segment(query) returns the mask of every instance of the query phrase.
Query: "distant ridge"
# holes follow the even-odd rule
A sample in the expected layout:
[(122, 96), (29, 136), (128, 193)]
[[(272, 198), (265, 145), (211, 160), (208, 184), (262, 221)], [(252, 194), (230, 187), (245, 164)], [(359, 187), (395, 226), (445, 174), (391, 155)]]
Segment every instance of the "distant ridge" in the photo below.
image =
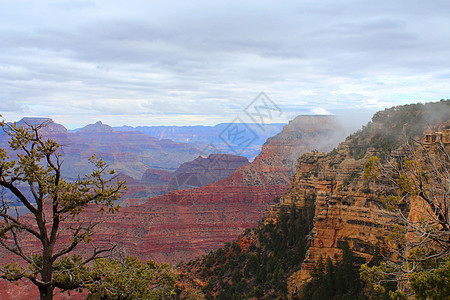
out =
[[(42, 129), (41, 133), (62, 145), (61, 151), (64, 155), (64, 162), (63, 175), (70, 178), (89, 172), (91, 166), (88, 161), (89, 156), (96, 154), (103, 159), (117, 171), (139, 180), (148, 168), (164, 167), (168, 170), (174, 170), (182, 163), (198, 157), (199, 151), (195, 145), (184, 143), (179, 143), (169, 140), (160, 140), (137, 131), (127, 132), (117, 132), (110, 126), (99, 121), (94, 124), (90, 124), (75, 132), (69, 131), (62, 125), (55, 122), (50, 118), (32, 117), (25, 117), (17, 122), (18, 125), (34, 125), (48, 122), (49, 124)], [(8, 137), (0, 134), (0, 147), (8, 149)]]
[[(246, 156), (251, 162), (260, 152), (262, 146), (267, 139), (281, 132), (286, 123), (271, 123), (267, 124), (249, 123), (221, 123), (213, 126), (196, 125), (190, 126), (141, 126), (133, 127), (129, 126), (113, 127), (115, 131), (138, 131), (143, 133), (161, 139), (169, 139), (178, 142), (194, 144), (199, 145), (201, 150), (212, 146), (215, 153), (228, 153)], [(236, 124), (239, 126), (245, 126), (246, 129), (242, 138), (248, 138), (253, 141), (250, 145), (238, 153), (233, 153), (226, 141), (225, 135), (227, 130)]]

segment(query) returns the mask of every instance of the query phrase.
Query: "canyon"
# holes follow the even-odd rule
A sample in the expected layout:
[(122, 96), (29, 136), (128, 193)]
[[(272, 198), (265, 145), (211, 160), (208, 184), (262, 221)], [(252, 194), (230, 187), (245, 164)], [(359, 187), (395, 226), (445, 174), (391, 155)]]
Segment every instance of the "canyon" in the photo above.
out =
[[(140, 179), (136, 179), (125, 172), (120, 172), (117, 178), (129, 181), (130, 188), (122, 202), (124, 207), (114, 214), (98, 213), (98, 207), (90, 206), (80, 215), (79, 220), (87, 222), (99, 222), (92, 243), (77, 248), (75, 252), (82, 255), (90, 255), (95, 247), (109, 247), (112, 243), (117, 245), (114, 255), (125, 254), (134, 255), (143, 260), (153, 259), (159, 262), (175, 263), (192, 259), (219, 247), (225, 242), (233, 240), (246, 228), (256, 226), (267, 208), (285, 192), (295, 169), (296, 158), (302, 153), (316, 149), (323, 151), (331, 150), (346, 134), (335, 117), (329, 116), (299, 116), (284, 127), (282, 132), (267, 140), (260, 153), (250, 165), (245, 158), (233, 155), (212, 155), (198, 158), (180, 168), (180, 174), (190, 171), (192, 175), (199, 175), (197, 167), (206, 165), (208, 170), (213, 172), (218, 179), (226, 177), (226, 173), (241, 164), (229, 177), (202, 187), (174, 191), (155, 197), (149, 197), (146, 191), (146, 184), (164, 184), (171, 179), (171, 171), (154, 168), (146, 168)], [(102, 150), (101, 154), (108, 153), (107, 143), (115, 141), (115, 148), (129, 150), (126, 140), (129, 135), (125, 132), (117, 133), (108, 126), (99, 122), (75, 133), (67, 133), (64, 127), (51, 123), (44, 135), (48, 137), (58, 137), (58, 141), (62, 141), (64, 154), (74, 155), (75, 159), (68, 158), (64, 163), (75, 164), (81, 158), (88, 157), (86, 150), (91, 148), (87, 145), (77, 145), (71, 141), (83, 137)], [(70, 227), (77, 222), (68, 218), (60, 233), (59, 247), (69, 241)], [(35, 251), (40, 248), (40, 244), (30, 239), (22, 239), (22, 246), (28, 251)], [(161, 146), (157, 141), (140, 133), (135, 133), (141, 140), (154, 142), (150, 146), (156, 145)], [(13, 257), (2, 252), (2, 261), (6, 263)], [(163, 141), (174, 146), (191, 148), (185, 145), (179, 145), (170, 141)], [(146, 148), (141, 144), (133, 142), (138, 149)], [(111, 159), (118, 156), (109, 155)], [(24, 214), (23, 219), (30, 218)], [(20, 287), (26, 289), (27, 285)]]
[[(307, 238), (308, 248), (305, 258), (296, 272), (290, 275), (287, 283), (289, 295), (295, 298), (309, 279), (311, 271), (321, 256), (339, 259), (343, 245), (347, 242), (362, 263), (370, 261), (376, 245), (382, 242), (390, 228), (391, 216), (378, 195), (388, 187), (384, 181), (367, 180), (363, 175), (366, 162), (373, 157), (384, 157), (388, 154), (401, 155), (401, 146), (406, 136), (418, 139), (427, 134), (424, 141), (435, 141), (437, 132), (447, 140), (450, 126), (449, 119), (449, 101), (443, 101), (432, 104), (396, 107), (376, 113), (370, 122), (360, 130), (344, 139), (346, 133), (333, 116), (299, 116), (287, 124), (280, 133), (267, 140), (258, 156), (250, 165), (244, 157), (212, 154), (207, 157), (198, 157), (192, 161), (182, 164), (175, 173), (181, 178), (176, 184), (177, 189), (156, 197), (150, 197), (137, 188), (146, 184), (170, 184), (175, 174), (166, 170), (148, 168), (138, 180), (121, 173), (119, 177), (130, 181), (130, 190), (122, 208), (114, 214), (98, 214), (97, 207), (89, 206), (81, 216), (81, 220), (99, 222), (93, 242), (84, 248), (76, 250), (80, 254), (87, 254), (95, 247), (106, 247), (112, 243), (117, 245), (116, 251), (136, 256), (143, 260), (152, 259), (173, 264), (183, 261), (188, 261), (221, 247), (224, 243), (240, 237), (237, 244), (244, 251), (257, 241), (255, 236), (243, 234), (245, 229), (277, 221), (278, 211), (294, 204), (298, 207), (305, 206), (306, 199), (315, 199), (315, 212), (312, 228)], [(216, 182), (202, 177), (205, 169), (215, 173)], [(34, 243), (28, 243), (29, 248), (39, 246)], [(63, 233), (61, 241), (66, 241)]]
[(240, 167), (229, 177), (220, 181), (198, 188), (174, 191), (157, 197), (135, 200), (140, 203), (124, 207), (114, 214), (106, 214), (99, 218), (95, 208), (88, 209), (84, 215), (87, 220), (101, 220), (94, 240), (100, 245), (106, 245), (111, 240), (119, 245), (118, 249), (143, 259), (151, 258), (157, 261), (173, 263), (189, 260), (220, 247), (224, 242), (233, 240), (247, 228), (256, 226), (267, 208), (277, 199), (284, 194), (290, 183), (290, 177), (294, 174), (297, 157), (305, 152), (317, 149), (324, 151), (330, 151), (346, 134), (334, 116), (298, 116), (283, 128), (282, 132), (267, 140), (260, 153), (251, 164)]
[[(396, 190), (392, 182), (383, 177), (375, 178), (364, 176), (366, 163), (376, 157), (389, 169), (391, 163), (405, 156), (404, 145), (408, 140), (422, 141), (425, 148), (433, 147), (433, 144), (440, 143), (446, 148), (450, 148), (450, 100), (433, 103), (408, 105), (395, 107), (376, 113), (370, 122), (358, 131), (350, 135), (332, 151), (312, 151), (301, 154), (296, 161), (295, 170), (288, 189), (280, 198), (279, 202), (270, 206), (256, 229), (248, 229), (233, 243), (224, 246), (220, 249), (191, 262), (180, 266), (180, 272), (187, 274), (184, 285), (203, 290), (209, 297), (216, 297), (221, 293), (241, 291), (245, 293), (250, 292), (241, 285), (252, 287), (252, 292), (263, 295), (274, 291), (263, 289), (268, 285), (253, 273), (248, 273), (248, 267), (256, 261), (267, 262), (265, 268), (271, 268), (267, 261), (261, 260), (260, 253), (254, 250), (264, 244), (269, 259), (280, 251), (276, 241), (271, 241), (271, 248), (267, 248), (267, 239), (260, 232), (271, 232), (276, 224), (285, 224), (292, 217), (286, 216), (285, 212), (295, 207), (308, 214), (313, 201), (313, 218), (308, 235), (297, 236), (299, 245), (305, 245), (290, 250), (305, 253), (302, 262), (290, 267), (292, 271), (285, 276), (286, 290), (284, 294), (293, 299), (299, 298), (306, 283), (311, 280), (311, 272), (318, 262), (329, 257), (335, 262), (342, 258), (342, 250), (347, 244), (356, 256), (357, 265), (370, 262), (376, 250), (386, 251), (386, 238), (395, 224), (395, 214), (387, 208), (382, 196), (383, 192), (389, 195), (394, 195)], [(423, 201), (416, 201), (414, 197), (411, 204), (415, 209), (415, 213), (410, 215), (413, 219), (424, 218), (420, 213), (425, 205)], [(283, 231), (292, 239), (291, 232)], [(282, 262), (272, 261), (272, 265), (277, 265)], [(282, 213), (284, 211), (284, 221), (280, 220)], [(231, 278), (242, 278), (237, 280)]]

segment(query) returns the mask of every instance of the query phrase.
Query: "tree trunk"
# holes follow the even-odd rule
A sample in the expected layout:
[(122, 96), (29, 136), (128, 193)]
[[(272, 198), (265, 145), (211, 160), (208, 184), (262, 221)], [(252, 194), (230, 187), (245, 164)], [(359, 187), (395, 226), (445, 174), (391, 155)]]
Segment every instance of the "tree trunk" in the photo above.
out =
[(50, 285), (50, 286), (43, 287), (39, 287), (40, 299), (43, 300), (52, 300), (53, 298), (53, 291), (54, 287)]
[[(44, 244), (42, 271), (40, 272), (41, 276), (41, 280), (45, 283), (50, 283), (52, 279), (52, 264), (51, 257), (52, 247), (45, 247), (45, 245)], [(48, 285), (41, 287), (39, 287), (40, 297), (41, 300), (49, 300), (53, 299), (53, 292), (54, 288), (51, 283)]]

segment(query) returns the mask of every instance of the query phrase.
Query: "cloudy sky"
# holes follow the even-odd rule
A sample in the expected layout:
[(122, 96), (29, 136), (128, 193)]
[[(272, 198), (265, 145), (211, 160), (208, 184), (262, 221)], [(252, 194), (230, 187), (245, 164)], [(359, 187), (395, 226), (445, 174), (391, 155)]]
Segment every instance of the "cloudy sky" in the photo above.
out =
[(0, 112), (9, 122), (25, 116), (47, 116), (71, 129), (101, 120), (109, 125), (156, 125), (213, 124), (232, 121), (236, 116), (246, 121), (244, 110), (260, 92), (265, 92), (283, 113), (274, 117), (272, 121), (285, 121), (300, 113), (338, 113), (349, 110), (372, 111), (399, 104), (432, 101), (450, 97), (450, 0), (422, 0), (334, 1), (303, 0), (289, 1), (116, 1), (0, 0)]

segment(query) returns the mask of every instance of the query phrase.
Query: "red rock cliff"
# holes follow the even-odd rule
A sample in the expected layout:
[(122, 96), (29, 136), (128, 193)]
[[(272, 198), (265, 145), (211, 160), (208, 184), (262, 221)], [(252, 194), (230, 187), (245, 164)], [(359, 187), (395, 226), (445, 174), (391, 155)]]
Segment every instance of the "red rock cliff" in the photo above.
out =
[[(297, 202), (301, 203), (307, 195), (316, 195), (314, 226), (309, 239), (310, 246), (300, 270), (291, 277), (289, 283), (290, 294), (295, 294), (310, 277), (309, 273), (317, 262), (320, 256), (338, 258), (340, 254), (342, 243), (347, 240), (352, 250), (360, 257), (370, 261), (376, 243), (383, 240), (390, 229), (389, 224), (392, 220), (392, 213), (385, 208), (380, 198), (381, 192), (390, 189), (391, 185), (381, 180), (375, 182), (366, 180), (363, 176), (364, 166), (369, 158), (376, 155), (381, 157), (389, 152), (391, 158), (402, 154), (400, 148), (404, 137), (420, 138), (427, 129), (433, 131), (450, 127), (449, 121), (450, 111), (449, 102), (442, 101), (438, 103), (410, 105), (388, 109), (374, 115), (372, 122), (356, 133), (350, 136), (334, 150), (327, 154), (316, 152), (306, 153), (299, 157), (296, 174), (293, 178), (288, 192), (281, 199), (281, 205), (289, 205)], [(438, 137), (444, 141), (449, 141), (448, 129), (425, 136), (424, 142), (433, 143)], [(439, 111), (439, 117), (429, 118), (428, 112)]]
[[(234, 240), (245, 228), (255, 226), (274, 198), (282, 195), (289, 185), (296, 158), (302, 153), (315, 149), (326, 151), (332, 149), (340, 138), (345, 134), (332, 116), (299, 116), (288, 124), (281, 133), (271, 138), (265, 143), (259, 156), (249, 165), (238, 168), (231, 176), (221, 181), (197, 189), (175, 191), (155, 198), (150, 198), (143, 204), (122, 208), (117, 214), (106, 216), (95, 240), (106, 241), (112, 237), (129, 253), (144, 259), (149, 258), (172, 263), (181, 260), (188, 260), (221, 246), (224, 242)], [(93, 219), (98, 218), (94, 211), (90, 211), (85, 216)]]

